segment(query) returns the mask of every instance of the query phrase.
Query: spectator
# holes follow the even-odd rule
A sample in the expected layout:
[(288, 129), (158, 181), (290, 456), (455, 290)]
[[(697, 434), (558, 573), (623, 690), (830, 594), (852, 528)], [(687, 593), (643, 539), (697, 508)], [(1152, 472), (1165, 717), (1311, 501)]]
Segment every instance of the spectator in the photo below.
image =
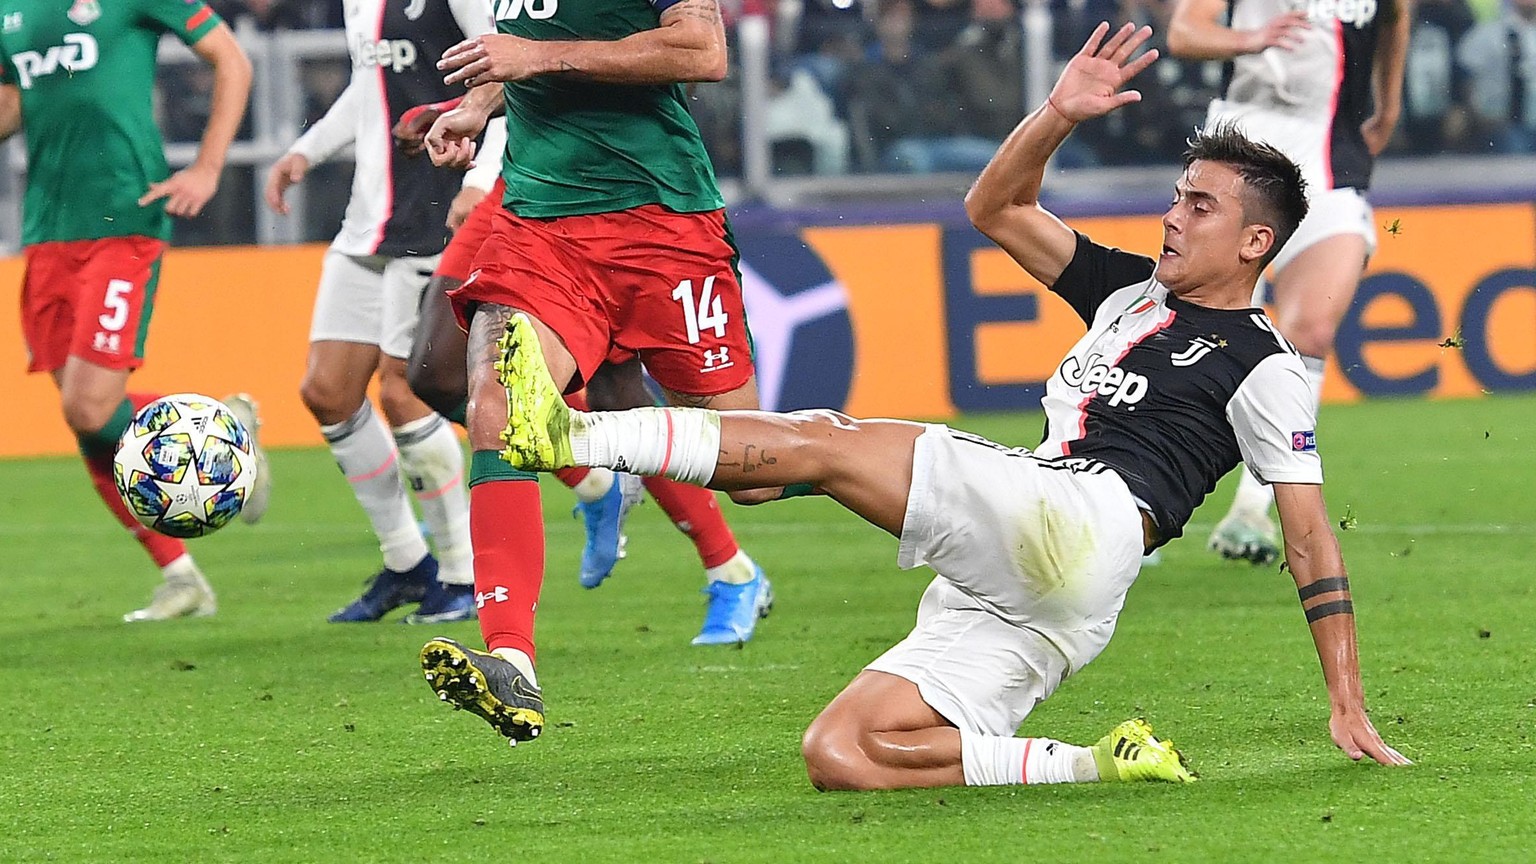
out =
[(1469, 75), (1471, 86), (1471, 110), (1486, 132), (1486, 139), (1494, 151), (1504, 153), (1529, 153), (1536, 149), (1536, 0), (1510, 0), (1501, 19), (1477, 24), (1466, 33), (1458, 48), (1458, 59)]
[(1406, 67), (1402, 137), (1409, 151), (1428, 154), (1469, 149), (1470, 125), (1466, 107), (1469, 98), (1468, 73), (1456, 60), (1455, 47), (1477, 20), (1466, 0), (1420, 0), (1415, 9), (1415, 19)]

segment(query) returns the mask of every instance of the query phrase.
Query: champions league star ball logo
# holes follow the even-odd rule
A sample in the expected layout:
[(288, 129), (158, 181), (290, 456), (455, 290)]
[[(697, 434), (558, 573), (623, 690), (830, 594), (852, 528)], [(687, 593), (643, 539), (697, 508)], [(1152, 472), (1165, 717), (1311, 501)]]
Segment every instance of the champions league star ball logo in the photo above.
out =
[(101, 17), (102, 12), (98, 0), (76, 0), (66, 13), (67, 17), (78, 26), (87, 26)]
[(765, 410), (790, 411), (808, 408), (843, 407), (848, 399), (854, 362), (854, 343), (846, 289), (796, 233), (753, 234), (751, 241), (743, 243), (740, 265), (744, 303), (752, 338), (760, 401)]

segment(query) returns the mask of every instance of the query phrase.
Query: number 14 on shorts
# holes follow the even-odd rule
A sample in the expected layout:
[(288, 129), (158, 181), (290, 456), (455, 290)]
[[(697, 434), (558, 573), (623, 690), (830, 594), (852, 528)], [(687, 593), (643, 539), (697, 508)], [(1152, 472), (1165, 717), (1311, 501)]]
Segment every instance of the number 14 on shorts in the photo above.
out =
[(720, 297), (715, 294), (715, 276), (708, 276), (702, 282), (699, 293), (695, 298), (693, 279), (682, 280), (672, 293), (672, 298), (680, 303), (683, 311), (687, 338), (690, 344), (700, 344), (702, 331), (712, 330), (716, 339), (725, 338), (728, 319)]

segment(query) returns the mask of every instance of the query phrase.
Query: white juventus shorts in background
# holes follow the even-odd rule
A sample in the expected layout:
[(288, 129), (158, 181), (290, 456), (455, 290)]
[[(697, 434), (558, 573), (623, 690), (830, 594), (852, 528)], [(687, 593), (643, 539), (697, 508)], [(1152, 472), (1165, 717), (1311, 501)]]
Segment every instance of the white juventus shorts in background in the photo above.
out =
[(353, 257), (328, 249), (324, 259), (313, 312), (309, 341), (343, 341), (377, 345), (386, 355), (401, 359), (408, 358), (418, 318), (420, 299), (441, 256), (391, 258), (382, 256)]
[(866, 667), (915, 682), (925, 702), (958, 727), (986, 734), (1011, 736), (1037, 703), (1050, 694), (1065, 677), (1095, 658), (1109, 641), (1126, 592), (1138, 574), (1143, 552), (1142, 516), (1123, 480), (1104, 465), (1085, 459), (1047, 460), (935, 424), (916, 440), (912, 483), (900, 544), (898, 564), (906, 570), (926, 563), (939, 574), (924, 594), (913, 633)]
[(1303, 251), (1322, 240), (1341, 235), (1359, 235), (1365, 240), (1367, 257), (1375, 252), (1378, 242), (1372, 209), (1361, 192), (1352, 188), (1330, 188), (1331, 181), (1327, 173), (1326, 148), (1331, 134), (1329, 124), (1320, 120), (1286, 114), (1218, 99), (1213, 101), (1208, 111), (1207, 126), (1220, 121), (1234, 122), (1246, 137), (1275, 146), (1300, 166), (1309, 188), (1309, 213), (1271, 265), (1275, 271), (1281, 270)]

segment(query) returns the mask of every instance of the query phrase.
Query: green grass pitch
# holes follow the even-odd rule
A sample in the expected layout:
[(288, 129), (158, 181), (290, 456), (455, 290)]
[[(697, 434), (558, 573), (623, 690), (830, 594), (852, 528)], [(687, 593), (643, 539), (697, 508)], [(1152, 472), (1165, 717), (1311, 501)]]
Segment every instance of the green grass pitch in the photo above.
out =
[[(872, 794), (818, 794), (806, 782), (797, 751), (802, 728), (860, 667), (907, 632), (926, 574), (895, 569), (895, 541), (820, 499), (728, 511), (741, 541), (774, 578), (779, 604), (745, 648), (690, 648), (702, 611), (697, 559), (653, 504), (634, 513), (628, 558), (604, 588), (586, 593), (575, 582), (580, 533), (564, 489), (545, 481), (551, 555), (538, 633), (550, 724), (544, 739), (511, 750), (474, 716), (445, 710), (421, 680), (415, 652), (439, 628), (326, 624), (323, 617), (357, 592), (377, 557), (362, 516), (323, 450), (275, 453), (275, 503), (262, 526), (234, 526), (192, 546), (222, 601), (216, 618), (129, 626), (118, 617), (147, 598), (156, 576), (137, 548), (110, 523), (73, 460), (0, 462), (0, 815), (0, 861), (494, 862), (1075, 861), (1530, 861), (1536, 844), (1536, 691), (1532, 615), (1536, 610), (1536, 397), (1439, 403), (1383, 402), (1325, 410), (1322, 436), (1332, 518), (1354, 517), (1342, 540), (1353, 575), (1367, 693), (1377, 727), (1418, 765), (1398, 771), (1351, 763), (1329, 743), (1321, 675), (1288, 576), (1215, 560), (1201, 548), (1231, 480), (1133, 589), (1111, 647), (1032, 715), (1022, 732), (1090, 743), (1120, 719), (1142, 713), (1186, 751), (1204, 779), (1190, 788), (1146, 785), (931, 790)], [(955, 424), (1012, 443), (1030, 443), (1041, 426), (1037, 415), (977, 417)], [(471, 623), (440, 628), (458, 639), (479, 639)]]

